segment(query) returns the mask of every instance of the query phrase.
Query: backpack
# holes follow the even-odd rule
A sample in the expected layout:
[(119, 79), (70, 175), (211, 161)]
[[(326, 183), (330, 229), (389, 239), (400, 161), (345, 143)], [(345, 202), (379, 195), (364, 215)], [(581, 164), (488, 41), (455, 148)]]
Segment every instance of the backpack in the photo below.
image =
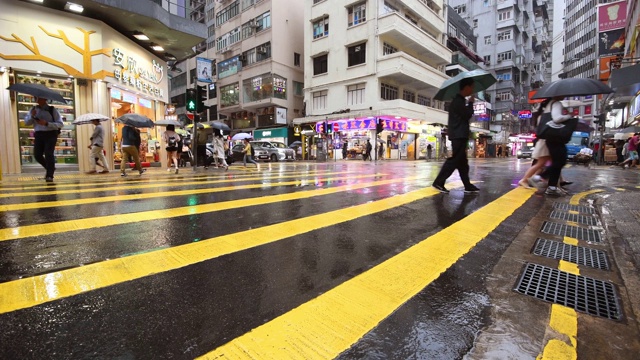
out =
[(170, 147), (177, 147), (177, 140), (175, 136), (172, 136), (168, 137), (168, 142), (167, 146)]
[[(55, 120), (54, 112), (55, 108), (53, 106), (49, 105), (48, 110), (49, 114), (50, 113), (52, 120)], [(61, 129), (57, 129), (57, 135), (60, 135), (61, 133)]]

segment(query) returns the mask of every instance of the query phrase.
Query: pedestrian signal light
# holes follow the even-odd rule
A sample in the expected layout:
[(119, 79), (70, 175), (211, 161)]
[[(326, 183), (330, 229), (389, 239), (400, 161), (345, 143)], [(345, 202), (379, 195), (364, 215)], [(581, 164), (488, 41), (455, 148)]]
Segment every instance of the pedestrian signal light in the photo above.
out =
[(196, 112), (197, 110), (197, 94), (196, 89), (187, 89), (186, 92), (185, 96), (186, 110), (190, 112)]
[(326, 134), (332, 134), (333, 132), (333, 128), (332, 124), (326, 123), (325, 124)]
[(207, 99), (207, 90), (205, 86), (203, 86), (197, 85), (196, 92), (196, 111), (199, 113), (204, 111), (205, 109), (204, 101), (208, 100)]

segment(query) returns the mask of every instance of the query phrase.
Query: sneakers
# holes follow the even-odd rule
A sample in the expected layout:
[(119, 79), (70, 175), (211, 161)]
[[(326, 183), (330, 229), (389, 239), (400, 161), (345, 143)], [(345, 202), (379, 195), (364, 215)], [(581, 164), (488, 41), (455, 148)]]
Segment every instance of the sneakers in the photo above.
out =
[(109, 173), (109, 170), (105, 170), (107, 169), (104, 170), (98, 173), (101, 174), (105, 174)]
[(95, 174), (98, 172), (95, 170), (89, 170), (91, 171), (87, 171), (86, 174)]
[(564, 186), (570, 185), (574, 183), (570, 181), (561, 181), (560, 184), (561, 187)]
[(566, 194), (559, 189), (557, 187), (552, 189), (551, 187), (548, 187), (545, 192), (544, 194), (546, 195), (560, 197), (565, 195)]
[(128, 175), (126, 173), (122, 172), (121, 175), (121, 177), (125, 177)]
[(139, 171), (139, 175), (141, 175), (146, 172), (146, 169), (143, 169)]
[(178, 174), (179, 170), (177, 167), (175, 170), (175, 174)]
[(448, 191), (443, 185), (435, 184), (435, 183), (431, 186), (442, 193), (449, 193), (449, 189)]
[(168, 168), (167, 169), (168, 173), (169, 172), (173, 169), (170, 167)]
[(54, 177), (45, 177), (45, 181), (48, 182), (52, 182), (54, 181), (53, 178)]
[(481, 190), (480, 189), (473, 185), (468, 186), (470, 187), (466, 187), (465, 186), (464, 193), (477, 193)]

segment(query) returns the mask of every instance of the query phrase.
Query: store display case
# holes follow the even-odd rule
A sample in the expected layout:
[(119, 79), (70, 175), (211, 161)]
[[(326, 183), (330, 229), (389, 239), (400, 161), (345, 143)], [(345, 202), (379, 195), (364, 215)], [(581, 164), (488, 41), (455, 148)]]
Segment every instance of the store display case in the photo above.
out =
[[(18, 83), (37, 83), (59, 92), (67, 101), (67, 103), (51, 102), (50, 105), (54, 107), (60, 114), (64, 123), (64, 127), (61, 130), (55, 150), (56, 163), (61, 164), (78, 164), (75, 127), (72, 123), (75, 118), (75, 109), (74, 82), (70, 79), (49, 77), (33, 75), (18, 74), (16, 79)], [(39, 165), (33, 156), (34, 134), (33, 126), (29, 126), (25, 125), (24, 119), (30, 110), (36, 103), (35, 97), (25, 94), (19, 93), (17, 96), (19, 127), (19, 136), (22, 166)]]

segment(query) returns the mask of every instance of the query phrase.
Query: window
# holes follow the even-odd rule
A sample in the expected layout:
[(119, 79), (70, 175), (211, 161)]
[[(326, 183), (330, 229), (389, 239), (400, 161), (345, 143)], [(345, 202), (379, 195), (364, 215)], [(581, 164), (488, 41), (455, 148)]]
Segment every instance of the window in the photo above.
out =
[(239, 83), (234, 83), (236, 84), (231, 84), (220, 88), (220, 95), (221, 99), (220, 101), (221, 107), (226, 107), (240, 104), (239, 103)]
[(366, 1), (358, 4), (348, 7), (348, 26), (353, 26), (357, 25), (366, 21)]
[(398, 12), (398, 9), (392, 5), (387, 1), (384, 1), (383, 7), (382, 10), (382, 14), (385, 14), (394, 12)]
[(217, 98), (216, 84), (214, 83), (212, 83), (208, 85), (208, 99), (212, 99)]
[(450, 23), (448, 25), (448, 34), (453, 37), (457, 37), (457, 29), (454, 24)]
[(473, 22), (473, 28), (477, 28), (478, 26), (478, 19), (474, 19)]
[(365, 84), (359, 84), (355, 85), (347, 86), (347, 105), (356, 105), (364, 103), (365, 91)]
[(224, 8), (216, 14), (216, 26), (219, 26), (218, 27), (230, 19), (238, 15), (240, 11), (239, 3), (238, 1), (234, 1), (233, 3)]
[(301, 65), (301, 55), (298, 53), (294, 53), (294, 66), (300, 67)]
[(427, 106), (431, 106), (431, 99), (427, 97), (422, 95), (418, 95), (417, 98), (418, 101), (416, 102), (420, 105)]
[(456, 13), (460, 15), (466, 13), (466, 5), (464, 4), (462, 5), (456, 6), (453, 8)]
[(325, 1), (323, 0), (313, 0), (313, 3), (314, 5), (320, 2)]
[(315, 39), (323, 37), (328, 36), (329, 32), (329, 26), (328, 17), (325, 17), (321, 19), (314, 22), (313, 23), (313, 39)]
[(483, 58), (485, 64), (487, 64), (487, 65), (491, 63), (491, 56), (489, 55), (485, 55)]
[(496, 74), (496, 77), (498, 80), (509, 81), (512, 79), (512, 74), (510, 73), (504, 73), (500, 74)]
[(328, 92), (329, 91), (326, 90), (322, 91), (314, 92), (312, 96), (313, 100), (313, 109), (316, 110), (321, 110), (326, 109), (327, 105), (327, 96)]
[(506, 10), (498, 12), (498, 21), (502, 21), (511, 19), (512, 17), (511, 10), (509, 9), (510, 10)]
[(500, 41), (511, 40), (512, 36), (512, 31), (510, 30), (506, 30), (508, 31), (503, 31), (498, 33), (497, 36), (497, 40)]
[(270, 11), (256, 17), (255, 22), (256, 28), (255, 32), (257, 33), (266, 29), (271, 28), (271, 22)]
[(511, 60), (512, 58), (512, 53), (511, 51), (507, 51), (507, 52), (498, 53), (497, 56), (497, 60), (500, 61), (507, 60)]
[(415, 93), (407, 90), (403, 90), (403, 100), (414, 103), (415, 101)]
[(381, 98), (384, 100), (394, 100), (398, 99), (398, 88), (390, 85), (385, 84), (381, 84)]
[(498, 92), (496, 98), (500, 101), (510, 101), (512, 97), (511, 92), (507, 91), (505, 92)]
[(242, 25), (242, 30), (241, 28), (242, 35), (242, 39), (245, 39), (249, 37), (253, 36), (254, 32), (255, 24), (251, 21), (248, 22)]
[[(241, 10), (243, 11), (249, 7), (253, 5), (254, 5), (255, 0), (242, 0), (241, 6)], [(220, 2), (219, 0), (218, 2)]]
[(387, 43), (383, 43), (383, 55), (387, 55), (395, 53), (399, 50), (398, 49), (391, 45)]
[(322, 56), (318, 56), (313, 59), (313, 64), (314, 68), (313, 70), (315, 75), (323, 74), (328, 72), (328, 55), (320, 55)]
[(366, 61), (366, 43), (363, 43), (349, 47), (348, 48), (348, 66), (353, 66), (365, 63)]
[(488, 45), (491, 44), (491, 36), (485, 36), (484, 39), (484, 43)]
[(255, 49), (256, 55), (256, 62), (264, 61), (265, 60), (271, 58), (271, 44), (272, 43), (268, 42), (264, 44), (256, 47)]
[(293, 81), (293, 91), (295, 96), (303, 96), (304, 94), (304, 83), (295, 81)]

